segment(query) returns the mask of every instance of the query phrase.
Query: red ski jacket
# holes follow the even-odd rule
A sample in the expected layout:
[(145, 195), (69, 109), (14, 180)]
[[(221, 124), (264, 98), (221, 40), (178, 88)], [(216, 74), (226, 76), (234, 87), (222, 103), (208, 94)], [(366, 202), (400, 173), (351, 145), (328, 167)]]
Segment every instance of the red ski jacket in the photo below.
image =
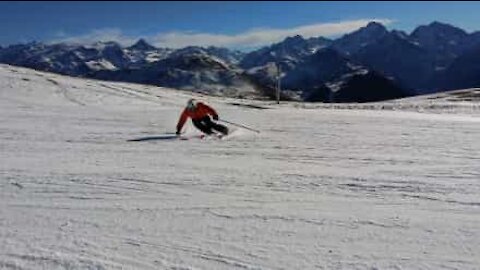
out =
[(203, 118), (206, 116), (210, 115), (215, 116), (213, 117), (218, 116), (217, 112), (212, 108), (206, 105), (201, 102), (198, 102), (197, 105), (194, 110), (189, 110), (185, 108), (181, 115), (177, 125), (177, 131), (180, 131), (188, 118), (190, 117), (194, 120)]

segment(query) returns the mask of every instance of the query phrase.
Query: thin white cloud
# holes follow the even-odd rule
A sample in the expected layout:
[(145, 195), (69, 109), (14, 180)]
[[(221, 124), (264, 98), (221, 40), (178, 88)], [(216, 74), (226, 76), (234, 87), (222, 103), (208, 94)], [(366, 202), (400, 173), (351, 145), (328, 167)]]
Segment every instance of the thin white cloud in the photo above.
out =
[(136, 41), (138, 38), (125, 36), (120, 29), (112, 28), (105, 28), (103, 29), (94, 30), (91, 32), (83, 35), (73, 36), (68, 36), (65, 32), (61, 31), (55, 34), (58, 37), (50, 41), (50, 43), (57, 43), (62, 42), (76, 44), (91, 44), (97, 42), (115, 41), (123, 45), (129, 45)]
[(154, 36), (149, 39), (154, 45), (162, 47), (170, 47), (174, 48), (183, 47), (190, 45), (207, 46), (211, 45), (229, 47), (251, 47), (268, 45), (280, 41), (289, 36), (300, 35), (306, 38), (319, 36), (330, 37), (352, 32), (366, 25), (372, 21), (378, 22), (388, 26), (393, 20), (385, 19), (363, 19), (361, 20), (345, 21), (333, 23), (324, 23), (308, 25), (286, 29), (256, 29), (235, 35), (224, 35), (205, 33), (188, 33), (174, 32), (165, 34), (161, 34)]
[[(255, 47), (269, 45), (282, 40), (289, 36), (300, 35), (306, 38), (319, 36), (330, 37), (341, 35), (354, 31), (364, 26), (373, 21), (388, 25), (394, 21), (387, 19), (360, 19), (358, 20), (352, 20), (328, 23), (320, 23), (284, 29), (273, 29), (269, 28), (253, 29), (247, 31), (239, 34), (230, 35), (207, 33), (177, 32), (162, 33), (150, 36), (144, 37), (149, 42), (158, 47), (180, 48), (188, 46), (211, 46), (243, 48)], [(99, 41), (115, 41), (127, 46), (138, 40), (138, 37), (125, 36), (120, 29), (98, 29), (82, 36), (64, 37), (58, 38), (53, 42), (65, 42), (85, 44), (93, 43)]]

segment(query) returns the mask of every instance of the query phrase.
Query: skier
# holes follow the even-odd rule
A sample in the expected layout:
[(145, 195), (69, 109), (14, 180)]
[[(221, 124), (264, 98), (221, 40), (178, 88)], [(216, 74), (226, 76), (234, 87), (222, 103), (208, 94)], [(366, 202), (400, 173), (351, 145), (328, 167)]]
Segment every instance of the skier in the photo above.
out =
[(204, 133), (209, 135), (213, 134), (213, 129), (225, 135), (229, 134), (228, 133), (228, 128), (212, 121), (209, 115), (211, 115), (214, 120), (218, 120), (219, 118), (217, 113), (214, 109), (207, 105), (194, 99), (190, 99), (187, 103), (186, 107), (182, 113), (176, 127), (176, 134), (179, 135), (183, 126), (189, 117), (192, 119), (193, 125)]

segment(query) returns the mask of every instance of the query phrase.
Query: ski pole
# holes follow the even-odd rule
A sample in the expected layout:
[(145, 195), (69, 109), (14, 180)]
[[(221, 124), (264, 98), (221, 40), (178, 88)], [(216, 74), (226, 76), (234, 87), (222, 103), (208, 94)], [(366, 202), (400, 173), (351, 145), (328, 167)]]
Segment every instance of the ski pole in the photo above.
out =
[(261, 132), (258, 130), (253, 129), (243, 125), (234, 123), (229, 121), (219, 119), (219, 121), (234, 125), (240, 127), (256, 132), (259, 133)]

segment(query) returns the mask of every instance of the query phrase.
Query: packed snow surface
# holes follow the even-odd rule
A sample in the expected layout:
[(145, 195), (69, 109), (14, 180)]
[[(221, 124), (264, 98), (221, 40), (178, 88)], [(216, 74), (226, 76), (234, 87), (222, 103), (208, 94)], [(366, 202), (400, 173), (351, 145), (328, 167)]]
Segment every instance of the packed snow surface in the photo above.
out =
[[(4, 65), (0, 67), (0, 269), (463, 269), (480, 269), (480, 114), (476, 102), (421, 98), (362, 105), (324, 105), (251, 101), (197, 96), (188, 92), (149, 86), (78, 79)], [(220, 118), (261, 130), (259, 134), (232, 126), (232, 134), (222, 139), (166, 140), (174, 130), (178, 117), (186, 102), (193, 95), (218, 109)], [(442, 106), (432, 106), (432, 102), (451, 104), (445, 112)], [(190, 122), (185, 130), (188, 135), (196, 133)]]

